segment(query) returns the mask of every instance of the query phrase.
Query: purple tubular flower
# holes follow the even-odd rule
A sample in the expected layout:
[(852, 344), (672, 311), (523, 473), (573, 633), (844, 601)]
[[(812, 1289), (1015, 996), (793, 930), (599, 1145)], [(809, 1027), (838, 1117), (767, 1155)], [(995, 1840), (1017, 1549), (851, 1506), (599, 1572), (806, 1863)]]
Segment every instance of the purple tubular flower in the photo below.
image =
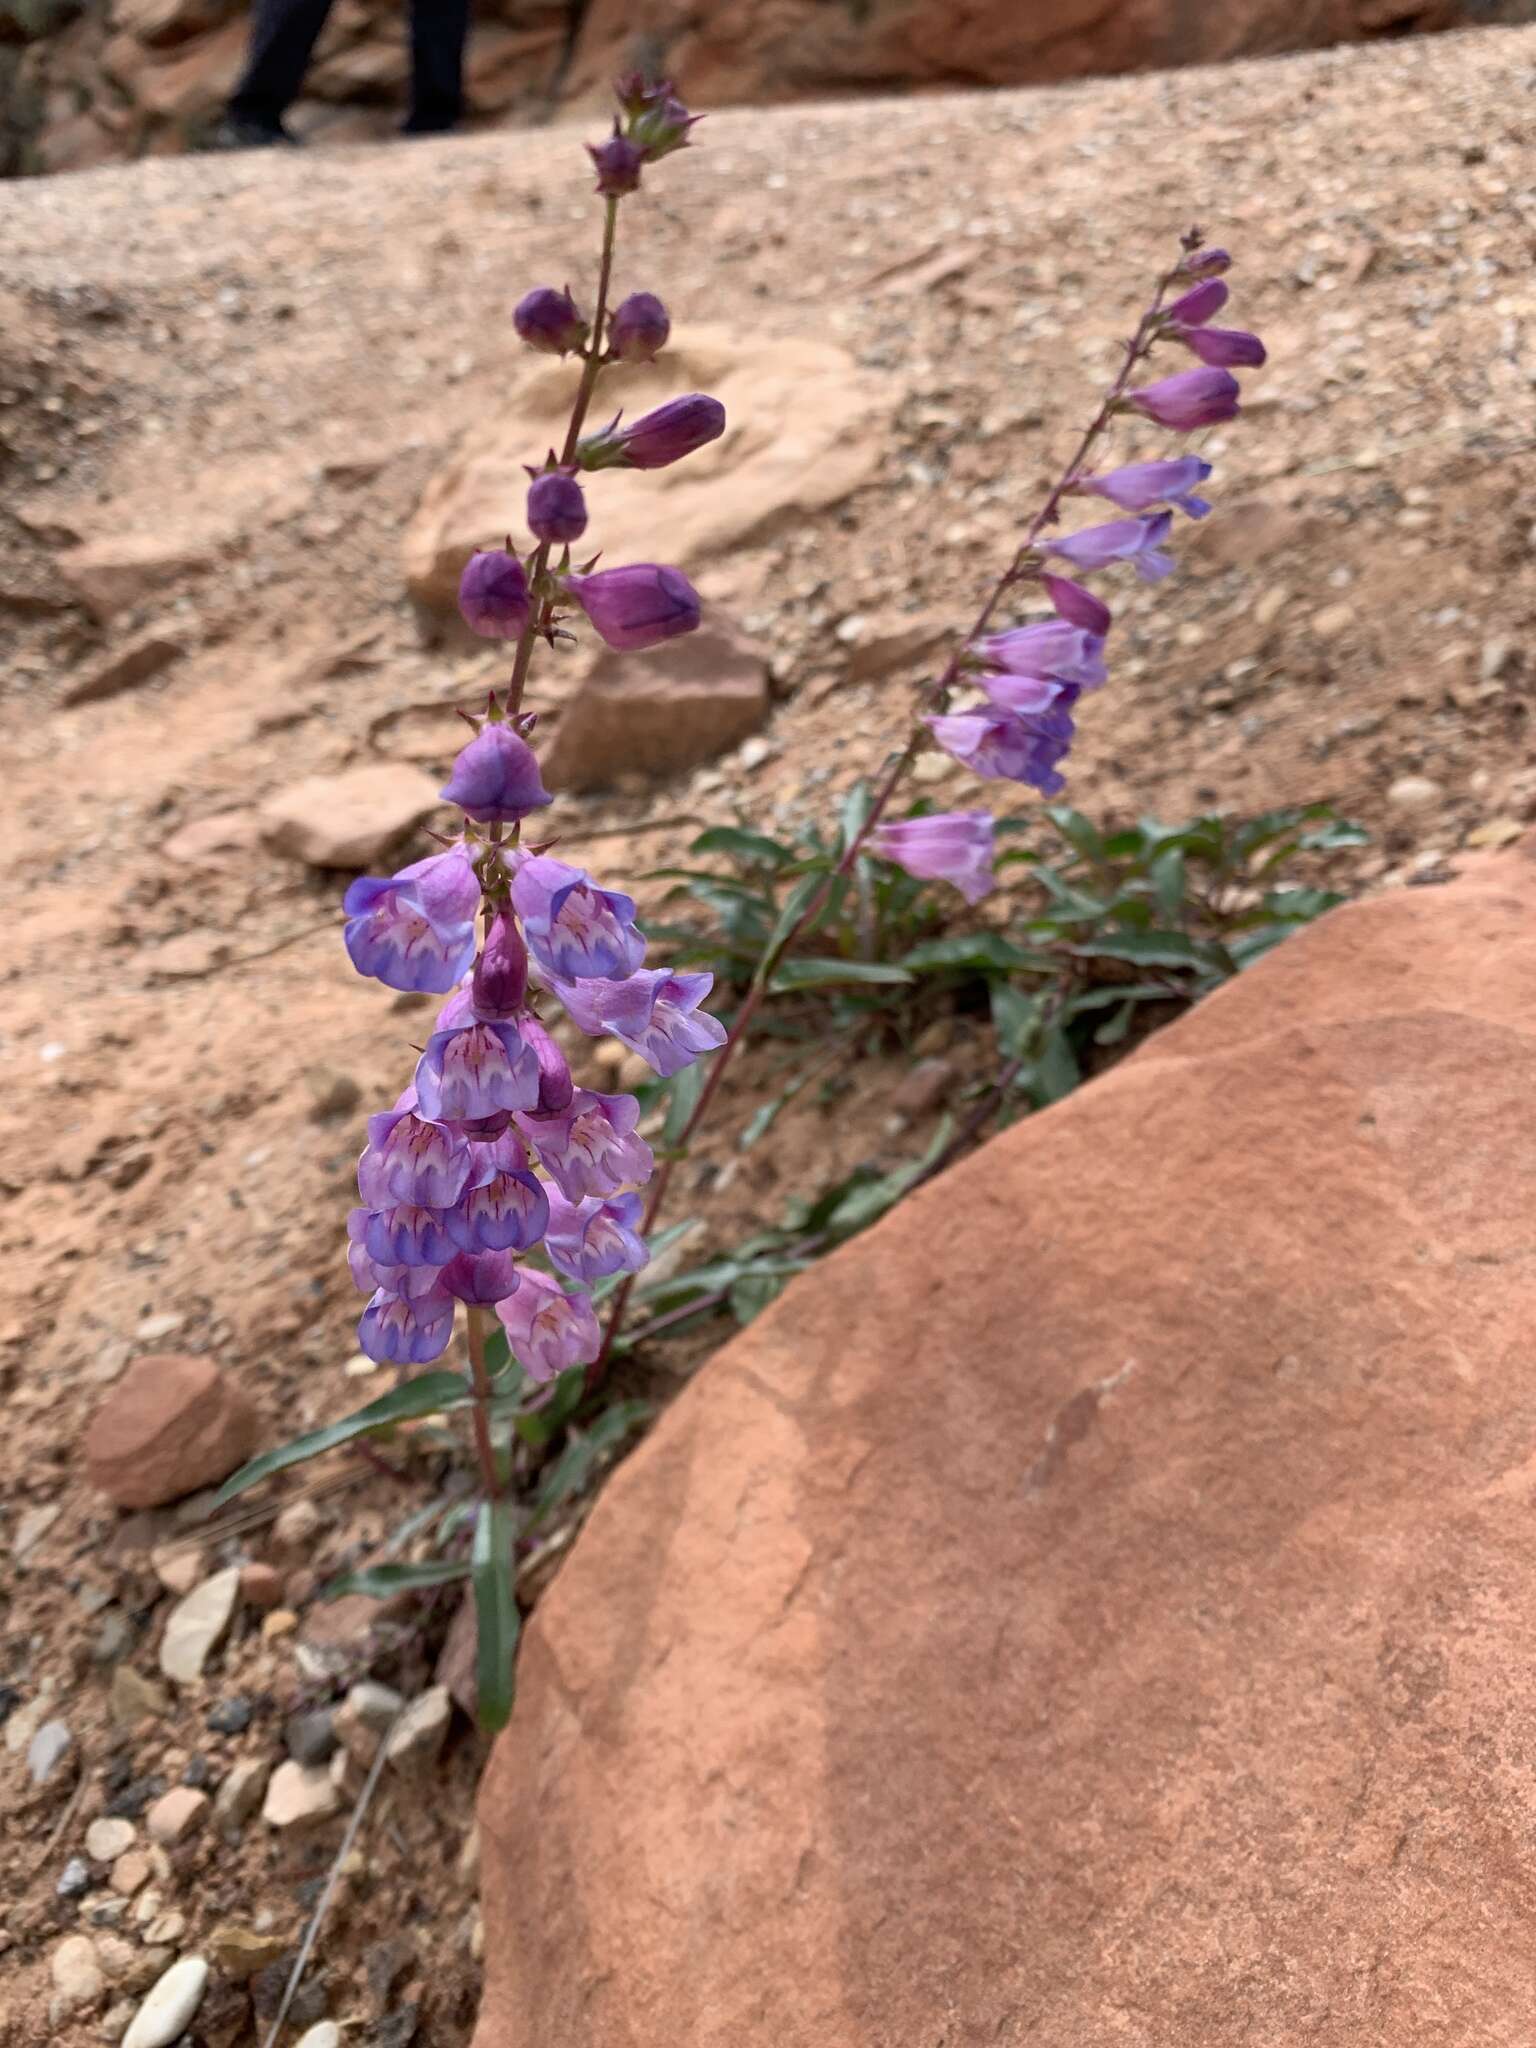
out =
[(949, 881), (974, 905), (992, 888), (994, 822), (988, 811), (979, 810), (934, 815), (877, 825), (866, 839), (867, 852), (896, 864), (914, 878)]
[(1127, 465), (1101, 475), (1077, 477), (1072, 488), (1081, 493), (1099, 496), (1130, 512), (1143, 512), (1158, 504), (1171, 504), (1196, 519), (1205, 517), (1212, 508), (1208, 501), (1195, 495), (1195, 488), (1210, 476), (1213, 465), (1196, 456)]
[(357, 970), (397, 990), (440, 994), (451, 990), (466, 970), (474, 954), (474, 922), (482, 892), (468, 853), (462, 844), (404, 868), (391, 878), (361, 877), (351, 884), (343, 900), (346, 948)]
[(1132, 562), (1142, 580), (1156, 581), (1172, 572), (1176, 564), (1161, 546), (1173, 524), (1171, 511), (1157, 515), (1106, 522), (1072, 535), (1042, 544), (1045, 551), (1068, 561), (1079, 570), (1091, 572), (1123, 560)]
[(1225, 306), (1230, 295), (1226, 284), (1214, 276), (1196, 285), (1166, 309), (1162, 317), (1174, 325), (1191, 327), (1204, 324)]
[(726, 422), (725, 410), (717, 399), (697, 392), (668, 401), (625, 427), (610, 426), (578, 443), (575, 457), (582, 469), (595, 470), (613, 467), (655, 469), (669, 466), (723, 435)]
[(499, 1172), (464, 1195), (461, 1201), (443, 1215), (443, 1225), (456, 1250), (469, 1252), (527, 1250), (544, 1236), (549, 1214), (546, 1194), (537, 1177), (524, 1168)]
[(625, 362), (652, 361), (665, 346), (670, 334), (670, 320), (664, 304), (656, 295), (643, 291), (630, 294), (617, 307), (612, 317), (609, 334), (609, 345), (614, 355)]
[(521, 864), (512, 882), (512, 899), (536, 962), (550, 975), (569, 980), (592, 978), (623, 980), (640, 967), (645, 951), (645, 939), (634, 929), (635, 903), (628, 895), (598, 888), (584, 871), (548, 856), (535, 856)]
[(638, 190), (641, 170), (647, 159), (647, 152), (622, 134), (616, 119), (612, 136), (602, 144), (586, 146), (597, 174), (596, 192), (606, 197), (620, 197)]
[(1101, 638), (1107, 635), (1113, 622), (1113, 616), (1108, 606), (1092, 592), (1071, 579), (1046, 573), (1041, 578), (1042, 584), (1059, 618)]
[(610, 647), (624, 652), (644, 649), (697, 629), (701, 615), (700, 599), (688, 580), (675, 568), (645, 564), (601, 570), (586, 575), (571, 573), (563, 577), (563, 587), (581, 607), (602, 640)]
[(529, 1379), (540, 1384), (551, 1382), (567, 1369), (592, 1363), (601, 1347), (601, 1333), (589, 1299), (585, 1294), (568, 1295), (557, 1280), (534, 1269), (523, 1270), (516, 1293), (498, 1303), (496, 1312), (506, 1331), (512, 1353)]
[(368, 1143), (358, 1164), (358, 1186), (363, 1201), (376, 1210), (403, 1204), (443, 1209), (457, 1202), (471, 1178), (471, 1152), (463, 1137), (447, 1126), (419, 1117), (412, 1106), (398, 1107), (368, 1119)]
[(555, 545), (566, 545), (580, 538), (587, 526), (588, 516), (584, 492), (572, 473), (558, 469), (540, 473), (533, 479), (527, 495), (526, 514), (528, 526), (538, 540)]
[(1186, 255), (1178, 267), (1181, 274), (1190, 277), (1205, 277), (1219, 275), (1230, 269), (1233, 259), (1225, 249), (1216, 248), (1195, 251)]
[(545, 1242), (549, 1259), (559, 1272), (587, 1285), (617, 1272), (637, 1272), (649, 1261), (649, 1252), (638, 1230), (642, 1209), (640, 1197), (632, 1192), (603, 1200), (590, 1197), (574, 1205), (557, 1193), (550, 1204), (550, 1220)]
[(537, 758), (525, 740), (507, 724), (487, 724), (459, 753), (448, 782), (441, 791), (442, 798), (459, 806), (470, 818), (482, 823), (515, 823), (552, 800), (542, 783)]
[(538, 1100), (539, 1070), (537, 1059), (511, 1022), (485, 1021), (433, 1032), (418, 1063), (414, 1080), (422, 1115), (434, 1121), (467, 1122), (495, 1115), (498, 1111), (531, 1109)]
[(515, 1017), (525, 1004), (528, 978), (528, 952), (515, 919), (502, 911), (495, 916), (481, 952), (475, 962), (470, 991), (470, 1004), (474, 1017), (481, 1022), (507, 1021)]
[(530, 615), (530, 600), (525, 570), (520, 559), (504, 550), (481, 550), (472, 555), (462, 574), (458, 592), (458, 606), (465, 623), (477, 636), (494, 639), (515, 639), (523, 632)]
[(1223, 369), (1203, 368), (1176, 373), (1130, 393), (1125, 403), (1160, 425), (1176, 431), (1189, 431), (1235, 418), (1239, 408), (1240, 388), (1236, 379)]
[[(1056, 678), (995, 674), (984, 679), (983, 686), (991, 708), (1026, 717), (1033, 717), (1056, 710), (1062, 698), (1061, 679)], [(1071, 692), (1074, 698), (1078, 687), (1074, 685)]]
[(994, 672), (1027, 677), (1046, 677), (1092, 689), (1105, 683), (1107, 673), (1103, 659), (1104, 636), (1061, 621), (1047, 621), (986, 636), (973, 644), (973, 652)]
[(368, 1210), (362, 1240), (366, 1255), (380, 1266), (441, 1267), (461, 1248), (447, 1232), (444, 1209), (402, 1204), (386, 1209)]
[(363, 1353), (378, 1362), (401, 1365), (430, 1363), (442, 1355), (452, 1337), (454, 1315), (454, 1298), (442, 1288), (417, 1297), (394, 1296), (381, 1289), (370, 1301), (358, 1324), (358, 1343)]
[(442, 1269), (440, 1280), (442, 1288), (456, 1299), (472, 1305), (491, 1306), (515, 1292), (521, 1277), (509, 1253), (505, 1251), (461, 1252)]
[(551, 979), (554, 990), (579, 1028), (589, 1035), (611, 1034), (642, 1057), (664, 1079), (725, 1042), (726, 1030), (717, 1020), (697, 1007), (713, 986), (712, 973), (671, 974), (661, 969), (637, 971), (624, 981)]
[(433, 1291), (437, 1286), (438, 1267), (429, 1264), (410, 1266), (377, 1262), (367, 1251), (366, 1237), (375, 1212), (369, 1208), (355, 1207), (349, 1211), (347, 1221), (349, 1267), (354, 1283), (362, 1293), (371, 1294), (381, 1289), (388, 1294), (414, 1297)]
[(540, 352), (563, 355), (581, 347), (589, 330), (568, 290), (544, 286), (531, 290), (517, 304), (513, 316), (515, 330), (526, 345)]
[(536, 1111), (537, 1115), (560, 1114), (570, 1107), (574, 1092), (569, 1066), (562, 1051), (538, 1019), (529, 1014), (521, 1022), (520, 1028), (525, 1041), (534, 1052), (539, 1068), (539, 1096)]
[(628, 1185), (644, 1185), (655, 1169), (652, 1148), (635, 1132), (640, 1110), (634, 1098), (577, 1090), (564, 1112), (519, 1116), (518, 1127), (533, 1146), (546, 1173), (569, 1201), (576, 1202), (588, 1196), (607, 1196)]
[(1174, 335), (1205, 364), (1223, 369), (1263, 366), (1267, 359), (1267, 350), (1259, 337), (1247, 331), (1196, 327), (1173, 329)]
[(1066, 784), (1056, 769), (1069, 750), (1076, 731), (1069, 709), (1078, 694), (1072, 686), (1061, 686), (1055, 705), (1026, 715), (993, 707), (964, 713), (930, 716), (925, 720), (942, 747), (984, 779), (1009, 779), (1035, 787), (1048, 796), (1059, 793)]

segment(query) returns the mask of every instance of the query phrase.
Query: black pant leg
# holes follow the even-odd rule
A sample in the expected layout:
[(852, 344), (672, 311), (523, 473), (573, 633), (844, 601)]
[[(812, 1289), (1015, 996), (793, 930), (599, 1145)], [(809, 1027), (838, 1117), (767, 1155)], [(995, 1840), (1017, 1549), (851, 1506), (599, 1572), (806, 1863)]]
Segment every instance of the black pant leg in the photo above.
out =
[(245, 72), (229, 103), (230, 115), (269, 126), (276, 125), (300, 91), (314, 46), (329, 15), (331, 0), (255, 0)]
[(463, 62), (472, 0), (412, 0), (410, 16), (413, 66), (411, 102), (407, 128), (417, 133), (450, 129), (460, 118), (463, 106)]

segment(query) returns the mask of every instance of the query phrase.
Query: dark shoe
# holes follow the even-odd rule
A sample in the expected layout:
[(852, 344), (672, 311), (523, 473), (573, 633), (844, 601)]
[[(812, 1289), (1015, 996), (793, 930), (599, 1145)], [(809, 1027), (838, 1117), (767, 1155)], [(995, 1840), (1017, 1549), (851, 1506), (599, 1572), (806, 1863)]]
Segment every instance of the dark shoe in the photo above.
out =
[(233, 115), (225, 115), (209, 138), (209, 148), (221, 150), (237, 150), (276, 147), (300, 147), (299, 138), (290, 133), (280, 122), (268, 123)]

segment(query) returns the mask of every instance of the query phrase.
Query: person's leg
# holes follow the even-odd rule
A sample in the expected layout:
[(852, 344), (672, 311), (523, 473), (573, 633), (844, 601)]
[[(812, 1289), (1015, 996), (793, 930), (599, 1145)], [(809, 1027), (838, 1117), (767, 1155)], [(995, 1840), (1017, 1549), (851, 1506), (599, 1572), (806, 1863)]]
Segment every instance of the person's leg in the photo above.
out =
[(406, 132), (420, 134), (444, 132), (455, 126), (461, 115), (463, 100), (462, 76), (471, 0), (411, 0), (411, 33), (413, 70), (410, 110), (405, 126)]
[(300, 92), (314, 46), (330, 12), (331, 0), (255, 0), (245, 71), (228, 104), (228, 117), (233, 121), (280, 134), (283, 113)]

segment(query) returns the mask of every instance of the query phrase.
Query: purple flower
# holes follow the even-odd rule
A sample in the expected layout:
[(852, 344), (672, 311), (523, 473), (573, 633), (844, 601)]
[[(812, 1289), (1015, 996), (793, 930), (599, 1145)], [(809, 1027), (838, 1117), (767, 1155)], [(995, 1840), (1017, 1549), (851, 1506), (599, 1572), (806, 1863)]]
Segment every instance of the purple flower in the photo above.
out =
[(1204, 324), (1225, 306), (1230, 295), (1228, 286), (1215, 276), (1211, 276), (1185, 293), (1166, 310), (1162, 317), (1174, 325), (1191, 327)]
[(1239, 408), (1240, 388), (1236, 379), (1223, 369), (1203, 368), (1176, 373), (1130, 393), (1125, 403), (1158, 424), (1177, 431), (1189, 431), (1235, 418)]
[(362, 1240), (367, 1256), (381, 1266), (441, 1267), (461, 1248), (448, 1232), (443, 1208), (401, 1204), (388, 1208), (367, 1211)]
[(429, 1363), (443, 1355), (453, 1334), (454, 1297), (440, 1289), (413, 1299), (380, 1291), (373, 1296), (358, 1323), (358, 1342), (363, 1354), (379, 1362), (400, 1365)]
[(470, 1181), (472, 1166), (470, 1148), (461, 1135), (444, 1125), (416, 1115), (414, 1091), (409, 1090), (393, 1110), (369, 1117), (367, 1145), (358, 1163), (358, 1186), (363, 1201), (375, 1210), (403, 1204), (445, 1209), (457, 1201)]
[(1183, 275), (1191, 277), (1202, 277), (1218, 275), (1230, 269), (1233, 259), (1225, 249), (1216, 248), (1193, 251), (1184, 257), (1178, 268)]
[(442, 1269), (440, 1280), (442, 1288), (456, 1299), (472, 1305), (492, 1305), (506, 1298), (517, 1290), (521, 1277), (509, 1253), (505, 1251), (461, 1252)]
[(413, 1297), (432, 1292), (437, 1288), (438, 1267), (431, 1264), (409, 1266), (377, 1261), (367, 1251), (366, 1238), (375, 1212), (368, 1208), (356, 1207), (349, 1211), (347, 1223), (349, 1265), (354, 1283), (362, 1293), (371, 1294), (382, 1289), (385, 1293)]
[(992, 888), (994, 822), (989, 812), (978, 810), (927, 816), (877, 825), (865, 841), (868, 853), (895, 863), (915, 878), (951, 881), (973, 905)]
[(606, 197), (620, 197), (638, 190), (641, 170), (647, 159), (647, 152), (622, 134), (616, 119), (612, 136), (601, 145), (586, 145), (597, 174), (596, 192)]
[(1101, 637), (1106, 636), (1113, 622), (1113, 616), (1108, 606), (1092, 592), (1073, 580), (1047, 573), (1042, 575), (1042, 584), (1059, 617), (1076, 626)]
[(973, 644), (973, 651), (990, 670), (1019, 676), (1052, 678), (1088, 689), (1104, 684), (1107, 673), (1103, 658), (1104, 636), (1061, 621), (1046, 621), (989, 635)]
[(1122, 560), (1132, 562), (1142, 580), (1156, 581), (1172, 572), (1176, 564), (1162, 547), (1173, 521), (1171, 512), (1154, 516), (1111, 521), (1042, 545), (1045, 552), (1064, 559), (1081, 571), (1092, 572)]
[(587, 1284), (619, 1272), (637, 1272), (648, 1262), (649, 1252), (638, 1230), (642, 1209), (640, 1197), (632, 1192), (603, 1200), (593, 1197), (574, 1204), (557, 1193), (550, 1203), (550, 1220), (545, 1242), (550, 1262), (567, 1277)]
[(727, 418), (721, 402), (705, 394), (694, 393), (674, 398), (623, 428), (615, 423), (578, 443), (575, 456), (582, 469), (630, 468), (651, 469), (667, 467), (721, 436)]
[(510, 1022), (485, 1021), (434, 1031), (417, 1065), (415, 1081), (421, 1114), (434, 1121), (473, 1121), (502, 1111), (532, 1108), (538, 1100), (539, 1072), (537, 1058)]
[[(994, 674), (980, 680), (989, 704), (996, 709), (1027, 717), (1033, 717), (1054, 711), (1062, 701), (1062, 679), (1004, 674)], [(1072, 699), (1080, 686), (1072, 685)]]
[(558, 1281), (534, 1269), (523, 1270), (516, 1293), (498, 1303), (496, 1312), (506, 1330), (511, 1351), (530, 1381), (548, 1383), (570, 1368), (592, 1363), (601, 1347), (601, 1333), (589, 1299), (585, 1294), (567, 1295)]
[(589, 1195), (606, 1196), (625, 1186), (644, 1184), (654, 1171), (652, 1148), (635, 1132), (640, 1110), (633, 1097), (577, 1090), (564, 1112), (518, 1116), (518, 1128), (534, 1147), (541, 1165), (568, 1201), (578, 1201)]
[(534, 477), (527, 494), (526, 515), (528, 526), (538, 540), (557, 545), (570, 544), (581, 537), (589, 521), (583, 489), (570, 471), (557, 469), (542, 472)]
[(595, 977), (620, 981), (633, 973), (644, 959), (645, 940), (634, 928), (635, 902), (628, 895), (598, 888), (584, 871), (548, 856), (535, 856), (521, 864), (512, 882), (512, 898), (535, 960), (549, 975), (571, 980)]
[(623, 981), (591, 980), (577, 981), (553, 980), (553, 989), (581, 1030), (590, 1035), (611, 1034), (646, 1060), (659, 1075), (667, 1078), (726, 1041), (725, 1029), (717, 1020), (697, 1007), (712, 988), (713, 976), (708, 973), (671, 974), (663, 969), (638, 971)]
[(670, 320), (663, 302), (653, 294), (641, 291), (628, 295), (615, 310), (610, 326), (609, 345), (614, 355), (625, 362), (653, 361), (665, 345), (670, 335)]
[(458, 592), (458, 606), (465, 623), (477, 636), (495, 639), (515, 639), (521, 635), (530, 618), (530, 600), (525, 570), (520, 559), (504, 550), (481, 550), (472, 555), (462, 574)]
[(1259, 337), (1247, 331), (1196, 327), (1174, 329), (1174, 335), (1204, 363), (1222, 369), (1263, 366), (1267, 359), (1267, 350)]
[(984, 779), (1009, 779), (1033, 786), (1048, 796), (1059, 793), (1066, 785), (1056, 768), (1070, 749), (1076, 728), (1069, 712), (1078, 692), (1071, 686), (1060, 686), (1055, 705), (1027, 715), (997, 708), (934, 716), (925, 720), (942, 747)]
[(525, 1041), (533, 1051), (538, 1062), (540, 1078), (536, 1114), (561, 1113), (570, 1106), (574, 1092), (569, 1066), (564, 1054), (540, 1021), (530, 1014), (522, 1019), (520, 1028)]
[(361, 877), (352, 883), (343, 900), (345, 945), (356, 969), (397, 990), (444, 994), (462, 977), (474, 955), (474, 923), (482, 891), (467, 849), (460, 845), (406, 867), (390, 878)]
[(537, 758), (525, 740), (506, 723), (489, 723), (461, 751), (441, 795), (478, 822), (515, 823), (552, 800), (542, 784)]
[(536, 1176), (523, 1167), (497, 1172), (464, 1195), (457, 1205), (445, 1212), (442, 1223), (456, 1250), (471, 1252), (525, 1250), (537, 1243), (545, 1233), (549, 1212), (545, 1191)]
[(632, 117), (631, 137), (643, 148), (647, 162), (654, 162), (687, 145), (690, 128), (702, 117), (691, 115), (668, 84), (663, 84), (650, 96), (646, 105)]
[(584, 611), (600, 637), (611, 648), (626, 651), (645, 649), (696, 629), (700, 621), (701, 607), (697, 592), (677, 569), (655, 565), (632, 565), (582, 575), (570, 572), (562, 580), (564, 587)]
[(540, 352), (563, 355), (581, 347), (589, 330), (568, 290), (545, 286), (533, 289), (518, 302), (513, 317), (515, 330), (526, 345)]
[(475, 961), (470, 991), (470, 1006), (474, 1017), (481, 1022), (506, 1021), (516, 1016), (525, 1003), (528, 978), (528, 952), (515, 919), (504, 912), (497, 912), (479, 956)]
[(1072, 488), (1081, 493), (1100, 496), (1128, 511), (1141, 512), (1159, 504), (1172, 504), (1194, 519), (1204, 518), (1212, 509), (1208, 501), (1193, 494), (1196, 486), (1204, 482), (1212, 472), (1212, 465), (1196, 456), (1126, 465), (1104, 474), (1078, 477)]

